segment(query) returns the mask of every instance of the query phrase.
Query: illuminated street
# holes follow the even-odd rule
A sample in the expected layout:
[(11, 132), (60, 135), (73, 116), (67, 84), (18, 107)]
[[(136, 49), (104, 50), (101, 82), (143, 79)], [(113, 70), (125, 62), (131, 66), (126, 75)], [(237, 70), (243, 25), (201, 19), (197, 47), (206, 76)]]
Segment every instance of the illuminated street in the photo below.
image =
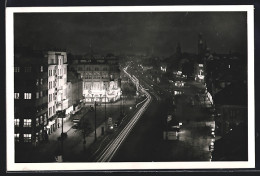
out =
[[(112, 161), (127, 161), (131, 162), (148, 161), (189, 161), (187, 160), (196, 161), (209, 161), (211, 154), (209, 150), (209, 145), (214, 139), (211, 135), (211, 123), (205, 123), (207, 122), (211, 122), (210, 114), (203, 112), (202, 107), (187, 107), (184, 103), (185, 99), (181, 98), (177, 106), (176, 113), (177, 117), (183, 122), (179, 134), (179, 140), (167, 141), (163, 140), (164, 120), (162, 117), (167, 115), (167, 102), (164, 101), (167, 95), (164, 94), (159, 102), (154, 96), (152, 102), (147, 111), (139, 122), (135, 127), (120, 149), (115, 157)], [(186, 88), (186, 93), (195, 95), (200, 89), (194, 92)], [(155, 89), (150, 91), (156, 92), (160, 89)], [(128, 153), (135, 153), (129, 156)], [(127, 147), (131, 144), (131, 148)], [(133, 134), (140, 134), (137, 136)]]
[(70, 13), (14, 13), (14, 62), (12, 66), (14, 77), (14, 117), (12, 117), (15, 152), (14, 158), (16, 163), (36, 163), (65, 162), (69, 163), (92, 162), (151, 162), (204, 161), (208, 162), (221, 161), (248, 161), (248, 95), (247, 16), (246, 12), (165, 12), (116, 12)]

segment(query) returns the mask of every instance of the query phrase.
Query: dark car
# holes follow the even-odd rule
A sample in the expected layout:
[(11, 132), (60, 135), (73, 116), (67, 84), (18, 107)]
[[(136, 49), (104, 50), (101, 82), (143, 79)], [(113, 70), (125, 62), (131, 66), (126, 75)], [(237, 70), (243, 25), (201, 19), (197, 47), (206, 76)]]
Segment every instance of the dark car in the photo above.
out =
[(89, 111), (92, 112), (94, 111), (94, 107), (90, 106), (90, 107)]
[(71, 127), (74, 129), (78, 129), (78, 124), (76, 124)]

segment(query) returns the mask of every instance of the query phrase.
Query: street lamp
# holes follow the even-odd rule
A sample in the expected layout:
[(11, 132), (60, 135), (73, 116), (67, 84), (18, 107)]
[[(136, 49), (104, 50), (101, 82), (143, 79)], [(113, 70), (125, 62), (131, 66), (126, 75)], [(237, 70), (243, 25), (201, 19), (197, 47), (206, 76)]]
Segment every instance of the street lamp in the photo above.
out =
[(122, 113), (124, 116), (124, 95), (123, 97), (122, 92), (121, 90), (122, 102)]
[[(107, 124), (106, 111), (106, 96), (107, 90), (105, 86), (105, 132), (106, 130)], [(105, 84), (104, 83), (104, 85), (105, 85)]]
[(120, 109), (121, 117), (123, 117), (123, 104), (122, 99), (123, 101), (122, 90), (120, 93)]

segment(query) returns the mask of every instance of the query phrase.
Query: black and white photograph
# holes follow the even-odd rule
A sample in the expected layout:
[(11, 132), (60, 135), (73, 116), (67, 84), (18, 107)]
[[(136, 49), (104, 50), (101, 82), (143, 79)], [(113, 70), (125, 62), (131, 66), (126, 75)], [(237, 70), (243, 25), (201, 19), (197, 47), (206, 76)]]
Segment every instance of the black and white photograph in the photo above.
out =
[(73, 170), (132, 169), (235, 168), (254, 168), (254, 71), (253, 25), (252, 21), (253, 6), (241, 6), (205, 7), (199, 8), (166, 6), (154, 7), (89, 7), (39, 8), (7, 8), (7, 33), (7, 63), (6, 67), (7, 77), (7, 162), (9, 170)]

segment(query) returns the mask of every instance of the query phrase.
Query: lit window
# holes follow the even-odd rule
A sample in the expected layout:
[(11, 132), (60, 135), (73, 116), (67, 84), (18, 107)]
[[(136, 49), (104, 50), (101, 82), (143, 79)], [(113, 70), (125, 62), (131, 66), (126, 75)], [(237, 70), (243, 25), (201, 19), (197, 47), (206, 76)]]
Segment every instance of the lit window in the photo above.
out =
[(39, 84), (39, 79), (36, 79), (36, 86), (40, 85)]
[(36, 99), (40, 98), (39, 97), (39, 92), (36, 92)]
[[(40, 116), (40, 122), (38, 123), (43, 123), (43, 116)], [(46, 115), (46, 114), (45, 113), (45, 115)]]
[(23, 135), (24, 139), (24, 142), (31, 142), (31, 134), (25, 134)]
[(43, 83), (43, 79), (41, 77), (40, 82), (41, 86)]
[(15, 138), (15, 141), (18, 142), (19, 142), (19, 133), (15, 133), (17, 134), (14, 134)]
[(24, 127), (31, 127), (31, 124), (32, 120), (30, 119), (24, 119)]
[(17, 127), (19, 127), (20, 119), (14, 119), (14, 125)]
[(43, 72), (43, 66), (40, 66), (40, 72)]
[(19, 99), (19, 93), (14, 93), (14, 99)]
[(20, 67), (14, 67), (14, 72), (20, 72)]
[(42, 122), (47, 122), (47, 112), (46, 114), (45, 112), (44, 117)]
[(31, 93), (24, 93), (24, 99), (31, 99)]
[(43, 92), (41, 90), (40, 92), (40, 97), (44, 96), (43, 95)]
[(31, 67), (25, 67), (25, 72), (31, 72)]
[(50, 117), (52, 114), (52, 107), (50, 107)]
[(39, 126), (39, 118), (36, 118), (36, 126)]

